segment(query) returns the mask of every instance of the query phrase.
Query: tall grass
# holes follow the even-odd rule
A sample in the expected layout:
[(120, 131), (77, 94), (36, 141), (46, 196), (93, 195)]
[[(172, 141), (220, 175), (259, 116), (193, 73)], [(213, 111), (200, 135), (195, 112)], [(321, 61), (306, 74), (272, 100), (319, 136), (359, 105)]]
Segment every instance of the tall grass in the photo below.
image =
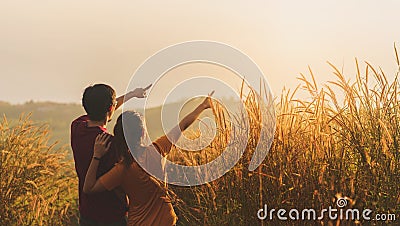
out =
[[(257, 210), (267, 204), (269, 208), (299, 209), (310, 208), (321, 210), (331, 205), (335, 209), (337, 197), (346, 197), (349, 202), (347, 208), (370, 208), (376, 213), (395, 213), (399, 219), (400, 203), (400, 108), (399, 103), (400, 97), (398, 71), (393, 81), (389, 81), (381, 69), (377, 70), (368, 62), (362, 71), (356, 59), (356, 80), (352, 83), (333, 65), (329, 63), (336, 78), (319, 88), (310, 68), (310, 76), (300, 75), (301, 85), (293, 92), (284, 90), (275, 104), (277, 116), (275, 135), (272, 146), (267, 157), (259, 168), (250, 173), (247, 168), (259, 136), (259, 118), (262, 114), (257, 95), (252, 91), (242, 97), (250, 119), (250, 136), (247, 149), (240, 161), (225, 175), (217, 180), (204, 185), (187, 188), (171, 186), (179, 198), (177, 207), (180, 218), (179, 225), (226, 225), (333, 224), (345, 223), (339, 220), (335, 222), (321, 221), (293, 221), (285, 222), (275, 219), (261, 222), (257, 217)], [(187, 152), (183, 150), (173, 150), (168, 158), (186, 165), (204, 164), (221, 152), (221, 148), (226, 147), (227, 142), (224, 137), (228, 136), (225, 131), (231, 132), (226, 127), (227, 112), (215, 103), (213, 110), (219, 127), (217, 137), (208, 148), (199, 153)], [(246, 131), (235, 131), (235, 142), (244, 142), (247, 138)], [(299, 88), (307, 91), (308, 97), (300, 99), (296, 98)], [(243, 113), (232, 117), (234, 123), (244, 123), (240, 119), (244, 118)], [(354, 221), (345, 224), (356, 224), (364, 222)], [(398, 56), (397, 63), (400, 68)]]
[[(232, 115), (215, 101), (212, 109), (217, 123), (217, 136), (209, 146), (200, 152), (189, 152), (175, 148), (167, 158), (184, 165), (201, 165), (214, 159), (228, 146), (230, 134), (235, 133), (235, 143), (247, 143), (247, 147), (242, 157), (236, 165), (222, 177), (212, 182), (200, 186), (188, 187), (170, 186), (170, 193), (176, 202), (176, 208), (179, 218), (178, 225), (300, 225), (320, 224), (324, 225), (343, 224), (372, 224), (376, 222), (312, 221), (279, 221), (276, 217), (272, 220), (260, 221), (257, 217), (257, 210), (267, 204), (269, 208), (299, 209), (310, 208), (320, 210), (331, 206), (335, 209), (337, 197), (346, 197), (349, 202), (347, 208), (371, 209), (376, 213), (395, 213), (399, 221), (400, 201), (400, 109), (399, 103), (400, 97), (398, 71), (393, 81), (389, 81), (381, 69), (378, 70), (366, 62), (363, 70), (355, 60), (356, 78), (353, 83), (339, 70), (331, 64), (335, 79), (322, 86), (318, 86), (311, 70), (308, 76), (304, 75), (300, 77), (301, 85), (293, 91), (283, 91), (279, 98), (268, 104), (274, 104), (276, 111), (276, 128), (272, 145), (267, 157), (255, 171), (248, 171), (248, 165), (259, 140), (265, 149), (268, 144), (262, 139), (267, 135), (260, 132), (261, 126), (272, 126), (272, 122), (264, 119), (260, 125), (260, 118), (267, 116), (272, 112), (265, 112), (259, 97), (251, 88), (248, 94), (242, 86), (242, 97), (246, 111)], [(71, 161), (66, 161), (64, 150), (53, 150), (53, 146), (48, 144), (46, 127), (35, 125), (28, 120), (23, 119), (15, 126), (10, 126), (5, 118), (0, 124), (0, 149), (1, 155), (0, 170), (0, 225), (70, 225), (76, 223), (77, 209), (77, 181)], [(232, 123), (243, 125), (237, 128), (245, 128), (246, 112), (249, 117), (249, 129), (231, 129)], [(308, 97), (298, 98), (298, 89), (306, 90)], [(199, 136), (198, 132), (189, 131), (189, 136)], [(396, 52), (397, 65), (400, 69), (399, 59)]]
[(48, 144), (48, 130), (46, 126), (33, 124), (28, 118), (21, 118), (19, 122), (14, 126), (10, 126), (5, 117), (0, 124), (0, 206), (0, 225), (69, 225), (76, 224), (77, 214), (77, 181), (72, 162), (66, 160), (67, 150), (54, 150), (52, 145)]

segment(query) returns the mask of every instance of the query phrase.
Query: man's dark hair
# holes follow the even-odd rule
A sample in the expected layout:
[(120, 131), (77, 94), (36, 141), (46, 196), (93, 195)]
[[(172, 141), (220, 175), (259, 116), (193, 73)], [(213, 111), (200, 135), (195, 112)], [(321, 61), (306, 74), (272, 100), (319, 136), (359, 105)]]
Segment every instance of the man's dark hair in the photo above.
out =
[(84, 92), (82, 100), (82, 104), (87, 114), (91, 120), (96, 121), (100, 121), (105, 119), (109, 110), (110, 112), (110, 107), (113, 105), (116, 98), (116, 93), (114, 89), (108, 85), (104, 84), (95, 84), (95, 85), (87, 87)]

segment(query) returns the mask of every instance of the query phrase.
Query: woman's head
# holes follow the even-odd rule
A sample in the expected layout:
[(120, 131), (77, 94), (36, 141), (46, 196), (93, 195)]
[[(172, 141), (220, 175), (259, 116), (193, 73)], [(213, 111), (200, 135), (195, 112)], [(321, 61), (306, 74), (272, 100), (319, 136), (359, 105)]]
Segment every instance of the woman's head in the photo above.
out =
[[(128, 141), (130, 145), (130, 149), (131, 148), (139, 147), (141, 145), (144, 132), (144, 128), (142, 119), (141, 115), (137, 112), (133, 111), (126, 111), (121, 114), (118, 118), (114, 128), (114, 137), (113, 144), (117, 149), (118, 157), (124, 161), (124, 163), (128, 165), (132, 163), (133, 159), (131, 153), (129, 152)], [(123, 123), (126, 125), (124, 129)]]

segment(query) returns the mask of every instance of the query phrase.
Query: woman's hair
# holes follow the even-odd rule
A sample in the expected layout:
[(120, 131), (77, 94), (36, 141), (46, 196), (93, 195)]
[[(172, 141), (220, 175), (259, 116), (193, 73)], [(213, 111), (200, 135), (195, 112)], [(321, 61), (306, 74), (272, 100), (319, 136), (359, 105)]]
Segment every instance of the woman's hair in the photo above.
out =
[[(142, 139), (143, 129), (144, 131), (143, 122), (141, 116), (138, 112), (132, 111), (126, 111), (121, 114), (118, 118), (116, 123), (114, 127), (114, 138), (112, 144), (117, 151), (117, 155), (120, 160), (122, 160), (125, 165), (128, 166), (133, 162), (133, 158), (129, 150), (127, 140), (131, 146), (135, 147), (139, 147), (141, 143)], [(123, 121), (126, 126), (123, 126)]]

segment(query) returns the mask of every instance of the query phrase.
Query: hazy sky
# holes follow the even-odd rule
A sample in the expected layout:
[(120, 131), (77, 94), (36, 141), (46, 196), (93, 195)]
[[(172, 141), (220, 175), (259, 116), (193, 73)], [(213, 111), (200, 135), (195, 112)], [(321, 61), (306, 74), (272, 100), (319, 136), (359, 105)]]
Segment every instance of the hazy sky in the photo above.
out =
[(382, 66), (387, 75), (392, 78), (396, 67), (393, 48), (394, 41), (400, 46), (400, 29), (398, 25), (400, 18), (400, 0), (345, 0), (323, 1), (319, 0), (231, 1), (94, 1), (59, 0), (11, 1), (1, 0), (0, 5), (0, 100), (19, 103), (29, 100), (46, 101), (79, 102), (84, 88), (88, 85), (99, 82), (108, 83), (115, 87), (118, 93), (123, 93), (131, 76), (144, 60), (164, 47), (181, 42), (193, 40), (211, 40), (225, 43), (240, 49), (254, 60), (260, 67), (269, 81), (273, 91), (277, 94), (285, 86), (293, 89), (298, 83), (297, 78), (300, 72), (307, 73), (307, 65), (311, 66), (320, 82), (333, 78), (327, 60), (344, 69), (350, 76), (354, 74), (354, 57), (358, 57), (360, 61), (366, 60), (377, 66)]

